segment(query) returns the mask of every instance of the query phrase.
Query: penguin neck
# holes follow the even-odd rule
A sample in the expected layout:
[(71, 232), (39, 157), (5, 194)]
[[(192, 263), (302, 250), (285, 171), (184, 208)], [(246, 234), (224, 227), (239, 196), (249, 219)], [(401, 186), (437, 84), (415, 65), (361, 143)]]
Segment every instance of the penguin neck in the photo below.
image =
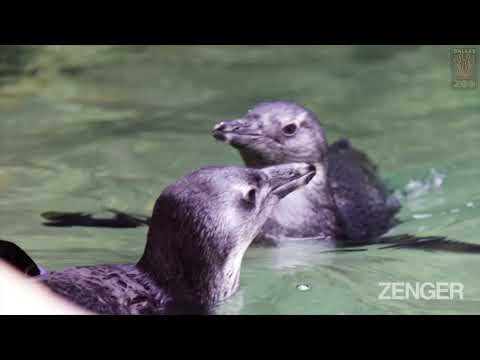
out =
[(271, 161), (270, 159), (266, 159), (262, 157), (258, 154), (253, 152), (248, 151), (248, 149), (242, 149), (244, 150), (240, 151), (240, 155), (242, 158), (244, 162), (247, 167), (257, 169), (261, 169), (269, 166), (276, 165), (275, 162)]
[(242, 158), (246, 166), (250, 168), (261, 169), (266, 167), (291, 163), (304, 162), (311, 163), (318, 167), (323, 167), (327, 172), (327, 164), (326, 145), (319, 145), (316, 152), (310, 156), (301, 156), (297, 157), (289, 156), (285, 157), (281, 156), (276, 157), (272, 157), (272, 154), (263, 154), (256, 152), (250, 151), (247, 149), (243, 149), (239, 151)]
[[(213, 252), (209, 249), (196, 249), (192, 252), (192, 256), (181, 256), (176, 252), (172, 252), (166, 247), (156, 248), (154, 242), (148, 241), (144, 254), (137, 266), (149, 274), (161, 289), (168, 293), (174, 304), (179, 304), (184, 308), (192, 308), (211, 307), (229, 297), (238, 289), (239, 284), (241, 263), (245, 249), (241, 251), (232, 251), (223, 260), (220, 254)], [(198, 243), (208, 243), (208, 241)]]

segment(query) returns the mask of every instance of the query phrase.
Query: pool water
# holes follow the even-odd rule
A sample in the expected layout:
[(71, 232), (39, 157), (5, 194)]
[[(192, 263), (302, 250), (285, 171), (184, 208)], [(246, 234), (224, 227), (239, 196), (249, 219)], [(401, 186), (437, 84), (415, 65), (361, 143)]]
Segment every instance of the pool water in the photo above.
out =
[[(194, 169), (208, 165), (243, 164), (235, 149), (214, 141), (210, 134), (211, 127), (221, 120), (237, 117), (258, 102), (272, 100), (291, 100), (306, 105), (318, 114), (330, 142), (342, 137), (349, 137), (355, 146), (366, 151), (379, 166), (383, 177), (402, 197), (403, 208), (399, 216), (404, 221), (389, 234), (443, 235), (456, 240), (480, 244), (480, 202), (478, 148), (480, 141), (480, 94), (478, 89), (456, 89), (451, 86), (450, 46), (0, 46), (0, 238), (14, 241), (25, 249), (41, 264), (51, 269), (60, 269), (66, 266), (134, 262), (142, 254), (147, 229), (50, 228), (42, 225), (41, 213), (47, 211), (101, 211), (107, 207), (148, 215), (157, 197), (166, 185)], [(269, 249), (251, 247), (244, 258), (240, 291), (217, 309), (221, 314), (461, 314), (480, 313), (480, 255), (425, 251), (416, 249), (381, 249), (375, 245), (362, 252), (325, 253), (320, 245), (296, 243)], [(410, 299), (402, 300), (382, 300), (380, 282), (461, 283), (464, 288), (463, 299), (445, 300)]]

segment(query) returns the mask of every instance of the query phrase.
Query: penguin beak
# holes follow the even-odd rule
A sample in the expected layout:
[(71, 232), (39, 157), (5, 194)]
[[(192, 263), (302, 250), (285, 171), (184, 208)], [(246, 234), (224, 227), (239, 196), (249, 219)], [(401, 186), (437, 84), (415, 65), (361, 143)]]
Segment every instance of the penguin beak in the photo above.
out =
[(230, 143), (233, 145), (246, 145), (253, 138), (257, 138), (263, 135), (262, 134), (258, 125), (251, 121), (243, 118), (234, 120), (224, 121), (219, 123), (215, 125), (212, 131), (214, 138), (220, 141)]
[(279, 197), (280, 199), (286, 196), (292, 192), (308, 184), (312, 180), (316, 173), (316, 169), (314, 165), (306, 163), (293, 163), (289, 164), (269, 167), (262, 169), (267, 175), (269, 179), (271, 188), (271, 193)]

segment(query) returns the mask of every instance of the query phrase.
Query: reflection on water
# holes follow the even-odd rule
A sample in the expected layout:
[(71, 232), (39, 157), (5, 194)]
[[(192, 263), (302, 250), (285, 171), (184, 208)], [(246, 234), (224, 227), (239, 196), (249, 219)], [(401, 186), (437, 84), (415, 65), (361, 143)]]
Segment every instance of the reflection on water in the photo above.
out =
[[(480, 206), (478, 147), (480, 140), (478, 90), (454, 90), (450, 85), (449, 47), (405, 46), (109, 46), (0, 46), (0, 237), (13, 240), (25, 248), (41, 263), (53, 269), (80, 264), (119, 263), (135, 261), (143, 250), (146, 229), (60, 229), (43, 227), (39, 214), (47, 210), (100, 211), (106, 207), (148, 214), (157, 196), (166, 185), (193, 169), (212, 164), (242, 164), (239, 155), (232, 149), (213, 140), (210, 135), (211, 126), (220, 120), (237, 117), (257, 102), (280, 99), (297, 101), (313, 109), (319, 115), (330, 141), (347, 136), (378, 163), (386, 180), (403, 196), (402, 223), (391, 234), (439, 235), (479, 244)], [(241, 280), (242, 290), (218, 309), (223, 313), (261, 314), (480, 313), (480, 287), (476, 280), (480, 265), (478, 256), (394, 249), (383, 250), (373, 247), (366, 252), (324, 253), (320, 247), (310, 244), (293, 244), (274, 249), (251, 248), (245, 257)], [(462, 282), (465, 287), (464, 301), (383, 301), (377, 299), (381, 289), (377, 283), (387, 281), (439, 281)], [(307, 292), (296, 288), (304, 283), (310, 287)]]

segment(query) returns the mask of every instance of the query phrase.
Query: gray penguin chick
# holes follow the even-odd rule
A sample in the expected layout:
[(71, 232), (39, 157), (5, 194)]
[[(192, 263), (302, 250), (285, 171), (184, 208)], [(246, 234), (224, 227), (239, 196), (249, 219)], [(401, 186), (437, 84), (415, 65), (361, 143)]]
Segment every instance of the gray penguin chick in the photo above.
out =
[[(280, 200), (292, 192), (307, 185), (315, 175), (315, 166), (304, 163), (296, 163), (257, 169), (238, 167), (209, 167), (198, 170), (182, 178), (165, 189), (156, 202), (150, 224), (145, 250), (138, 264), (87, 266), (75, 267), (60, 271), (48, 272), (35, 278), (59, 295), (86, 309), (99, 314), (195, 314), (210, 313), (215, 306), (235, 293), (238, 288), (242, 261), (244, 254), (265, 223)], [(14, 247), (3, 241), (3, 247), (7, 250)], [(23, 270), (21, 263), (16, 267)]]
[(216, 125), (213, 130), (214, 137), (229, 144), (238, 150), (246, 165), (252, 168), (261, 168), (274, 165), (298, 162), (309, 162), (315, 164), (318, 173), (308, 186), (282, 200), (274, 210), (262, 232), (268, 236), (258, 239), (276, 241), (311, 238), (323, 240), (339, 240), (356, 243), (379, 237), (396, 224), (395, 215), (400, 210), (400, 203), (385, 186), (378, 175), (376, 167), (364, 153), (352, 147), (348, 140), (340, 140), (329, 146), (318, 118), (312, 111), (292, 102), (278, 101), (258, 104), (244, 116), (236, 120), (224, 121)]

